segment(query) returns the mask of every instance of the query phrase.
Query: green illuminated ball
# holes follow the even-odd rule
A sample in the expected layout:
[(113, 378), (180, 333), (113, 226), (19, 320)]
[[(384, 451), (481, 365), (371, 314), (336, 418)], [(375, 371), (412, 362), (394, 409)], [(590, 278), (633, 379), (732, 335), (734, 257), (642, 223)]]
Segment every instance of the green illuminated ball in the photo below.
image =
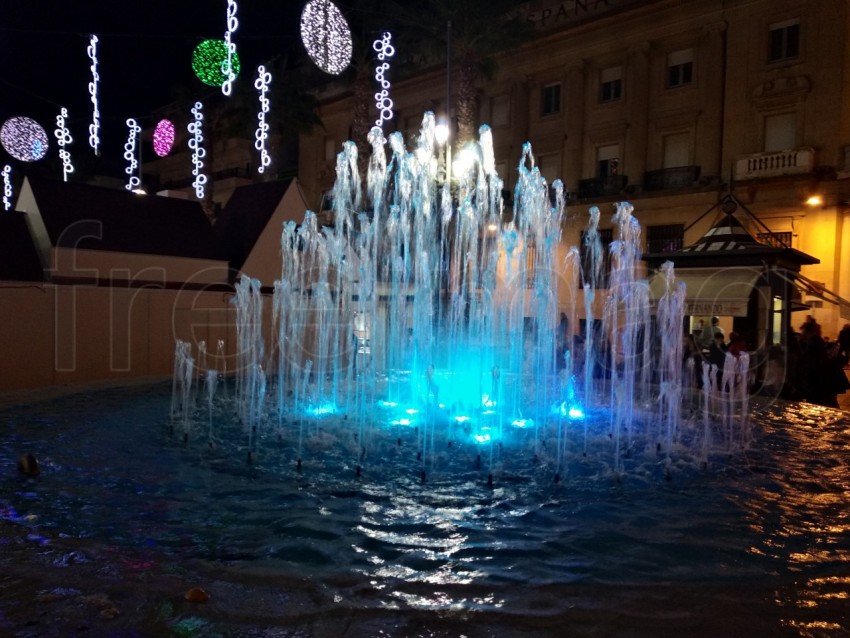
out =
[[(205, 84), (220, 88), (228, 77), (226, 72), (228, 52), (226, 43), (222, 40), (214, 39), (209, 39), (201, 42), (195, 49), (192, 56), (192, 68), (197, 77)], [(240, 63), (238, 55), (235, 51), (230, 59), (234, 75), (238, 75), (240, 68)]]

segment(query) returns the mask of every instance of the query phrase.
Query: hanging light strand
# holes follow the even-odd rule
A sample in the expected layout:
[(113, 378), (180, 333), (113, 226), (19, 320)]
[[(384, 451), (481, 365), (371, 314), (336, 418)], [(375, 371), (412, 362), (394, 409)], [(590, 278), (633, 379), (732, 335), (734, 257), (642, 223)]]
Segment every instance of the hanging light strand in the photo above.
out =
[(74, 172), (70, 151), (65, 148), (74, 141), (66, 124), (68, 116), (68, 112), (66, 108), (62, 107), (59, 114), (56, 118), (56, 128), (54, 132), (59, 149), (59, 156), (62, 162), (63, 172), (63, 179), (66, 183), (70, 174)]
[(260, 109), (258, 113), (258, 125), (255, 134), (255, 147), (260, 153), (260, 163), (258, 167), (258, 172), (262, 174), (271, 162), (270, 156), (268, 152), (267, 145), (269, 130), (269, 125), (266, 121), (266, 117), (270, 109), (270, 103), (267, 95), (272, 77), (263, 64), (258, 67), (258, 77), (254, 84), (255, 88), (259, 91), (259, 99)]
[(193, 135), (189, 140), (189, 146), (192, 151), (193, 174), (194, 178), (192, 185), (193, 185), (197, 199), (203, 199), (205, 194), (205, 185), (207, 181), (207, 176), (203, 171), (204, 165), (205, 149), (203, 145), (203, 104), (197, 101), (191, 110), (194, 120), (188, 126), (188, 132)]
[(236, 73), (233, 67), (233, 59), (236, 53), (236, 46), (232, 39), (233, 35), (238, 28), (238, 20), (236, 16), (237, 10), (237, 4), (235, 0), (228, 0), (227, 7), (227, 29), (225, 33), (224, 39), (227, 49), (226, 59), (222, 66), (222, 71), (225, 79), (221, 86), (222, 92), (225, 96), (230, 96), (232, 92), (232, 84), (236, 77)]
[(376, 81), (382, 89), (375, 94), (376, 105), (379, 116), (375, 123), (377, 127), (382, 127), (384, 121), (392, 120), (393, 114), (393, 102), (389, 95), (390, 82), (386, 77), (386, 73), (390, 68), (390, 64), (386, 60), (395, 54), (395, 50), (391, 43), (391, 34), (388, 32), (384, 32), (381, 38), (374, 41), (373, 48), (377, 53), (378, 60), (383, 62), (376, 67), (375, 76)]
[(139, 162), (136, 152), (138, 137), (142, 129), (134, 118), (129, 118), (126, 122), (128, 129), (128, 139), (124, 146), (124, 158), (128, 163), (125, 172), (129, 177), (128, 182), (124, 187), (131, 192), (140, 188), (141, 184), (141, 180), (138, 174), (136, 173), (139, 167)]
[(5, 211), (9, 211), (12, 207), (13, 191), (11, 179), (11, 166), (7, 164), (2, 168), (3, 186), (3, 205)]
[(100, 79), (98, 69), (97, 47), (98, 39), (96, 35), (91, 35), (90, 42), (87, 51), (91, 63), (90, 68), (92, 74), (92, 78), (88, 85), (90, 97), (93, 106), (92, 117), (92, 121), (89, 127), (89, 143), (96, 155), (100, 155), (100, 118), (98, 88)]

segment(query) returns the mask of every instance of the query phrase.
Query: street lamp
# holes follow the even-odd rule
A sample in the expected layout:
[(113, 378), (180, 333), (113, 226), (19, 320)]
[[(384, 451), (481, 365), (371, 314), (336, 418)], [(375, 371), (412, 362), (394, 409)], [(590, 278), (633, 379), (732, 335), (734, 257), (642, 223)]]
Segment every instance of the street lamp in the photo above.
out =
[(435, 127), (434, 133), (436, 142), (445, 151), (445, 182), (450, 184), (452, 170), (451, 165), (451, 145), (449, 142), (450, 132), (449, 123), (447, 118), (441, 118), (439, 123)]

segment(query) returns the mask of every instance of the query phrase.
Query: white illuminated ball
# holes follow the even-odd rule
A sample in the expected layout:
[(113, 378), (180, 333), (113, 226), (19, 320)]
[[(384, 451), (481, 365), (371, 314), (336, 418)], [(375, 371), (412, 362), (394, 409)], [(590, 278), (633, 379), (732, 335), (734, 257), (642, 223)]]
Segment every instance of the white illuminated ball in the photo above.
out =
[(48, 136), (44, 129), (36, 122), (30, 118), (21, 116), (7, 119), (0, 129), (0, 142), (7, 153), (19, 161), (28, 162), (38, 161), (46, 155), (48, 147)]
[(347, 21), (337, 6), (329, 0), (310, 0), (303, 9), (301, 17), (301, 37), (308, 54), (319, 68), (332, 75), (339, 75), (350, 63), (353, 51), (353, 44), (350, 30)]

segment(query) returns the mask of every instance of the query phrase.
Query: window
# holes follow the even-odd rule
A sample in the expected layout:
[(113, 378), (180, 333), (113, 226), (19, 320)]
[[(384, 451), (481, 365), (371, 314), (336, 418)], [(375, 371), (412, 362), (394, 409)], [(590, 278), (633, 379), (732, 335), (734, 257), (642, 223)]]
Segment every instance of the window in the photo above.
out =
[(757, 240), (761, 243), (769, 245), (778, 248), (788, 248), (792, 247), (792, 231), (780, 232), (760, 233), (756, 235)]
[(619, 173), (619, 145), (609, 145), (597, 147), (597, 177), (602, 178), (614, 176)]
[(647, 253), (669, 253), (679, 250), (683, 247), (684, 233), (684, 224), (670, 224), (666, 225), (647, 226)]
[[(598, 229), (598, 236), (600, 244), (600, 252), (598, 257), (601, 261), (600, 280), (596, 288), (607, 288), (610, 275), (610, 245), (613, 240), (613, 229), (610, 228), (606, 229)], [(581, 230), (581, 240), (579, 248), (582, 271), (582, 288), (584, 280), (589, 280), (593, 272), (592, 253), (591, 246), (587, 246), (586, 236), (587, 230)]]
[(668, 65), (667, 84), (668, 88), (673, 88), (686, 85), (691, 84), (693, 75), (693, 49), (685, 49), (670, 53), (668, 56)]
[(663, 168), (673, 168), (686, 166), (690, 165), (690, 133), (681, 133), (671, 134), (663, 136)]
[(534, 288), (534, 285), (536, 273), (536, 267), (537, 249), (532, 240), (530, 238), (526, 248), (526, 265), (525, 272), (526, 288), (530, 289)]
[(537, 161), (537, 165), (541, 175), (546, 179), (546, 181), (550, 186), (556, 179), (560, 178), (561, 172), (561, 158), (559, 154), (538, 155)]
[(800, 26), (798, 18), (772, 24), (769, 26), (769, 41), (768, 62), (775, 62), (784, 60), (797, 58), (799, 55), (800, 33)]
[(602, 71), (600, 78), (600, 102), (607, 102), (619, 100), (622, 95), (622, 67), (618, 66), (608, 68)]
[(560, 113), (561, 109), (561, 84), (557, 83), (544, 86), (541, 95), (541, 115), (544, 116)]
[(764, 120), (764, 151), (774, 151), (791, 149), (796, 147), (796, 116), (793, 112), (774, 115), (766, 116)]

